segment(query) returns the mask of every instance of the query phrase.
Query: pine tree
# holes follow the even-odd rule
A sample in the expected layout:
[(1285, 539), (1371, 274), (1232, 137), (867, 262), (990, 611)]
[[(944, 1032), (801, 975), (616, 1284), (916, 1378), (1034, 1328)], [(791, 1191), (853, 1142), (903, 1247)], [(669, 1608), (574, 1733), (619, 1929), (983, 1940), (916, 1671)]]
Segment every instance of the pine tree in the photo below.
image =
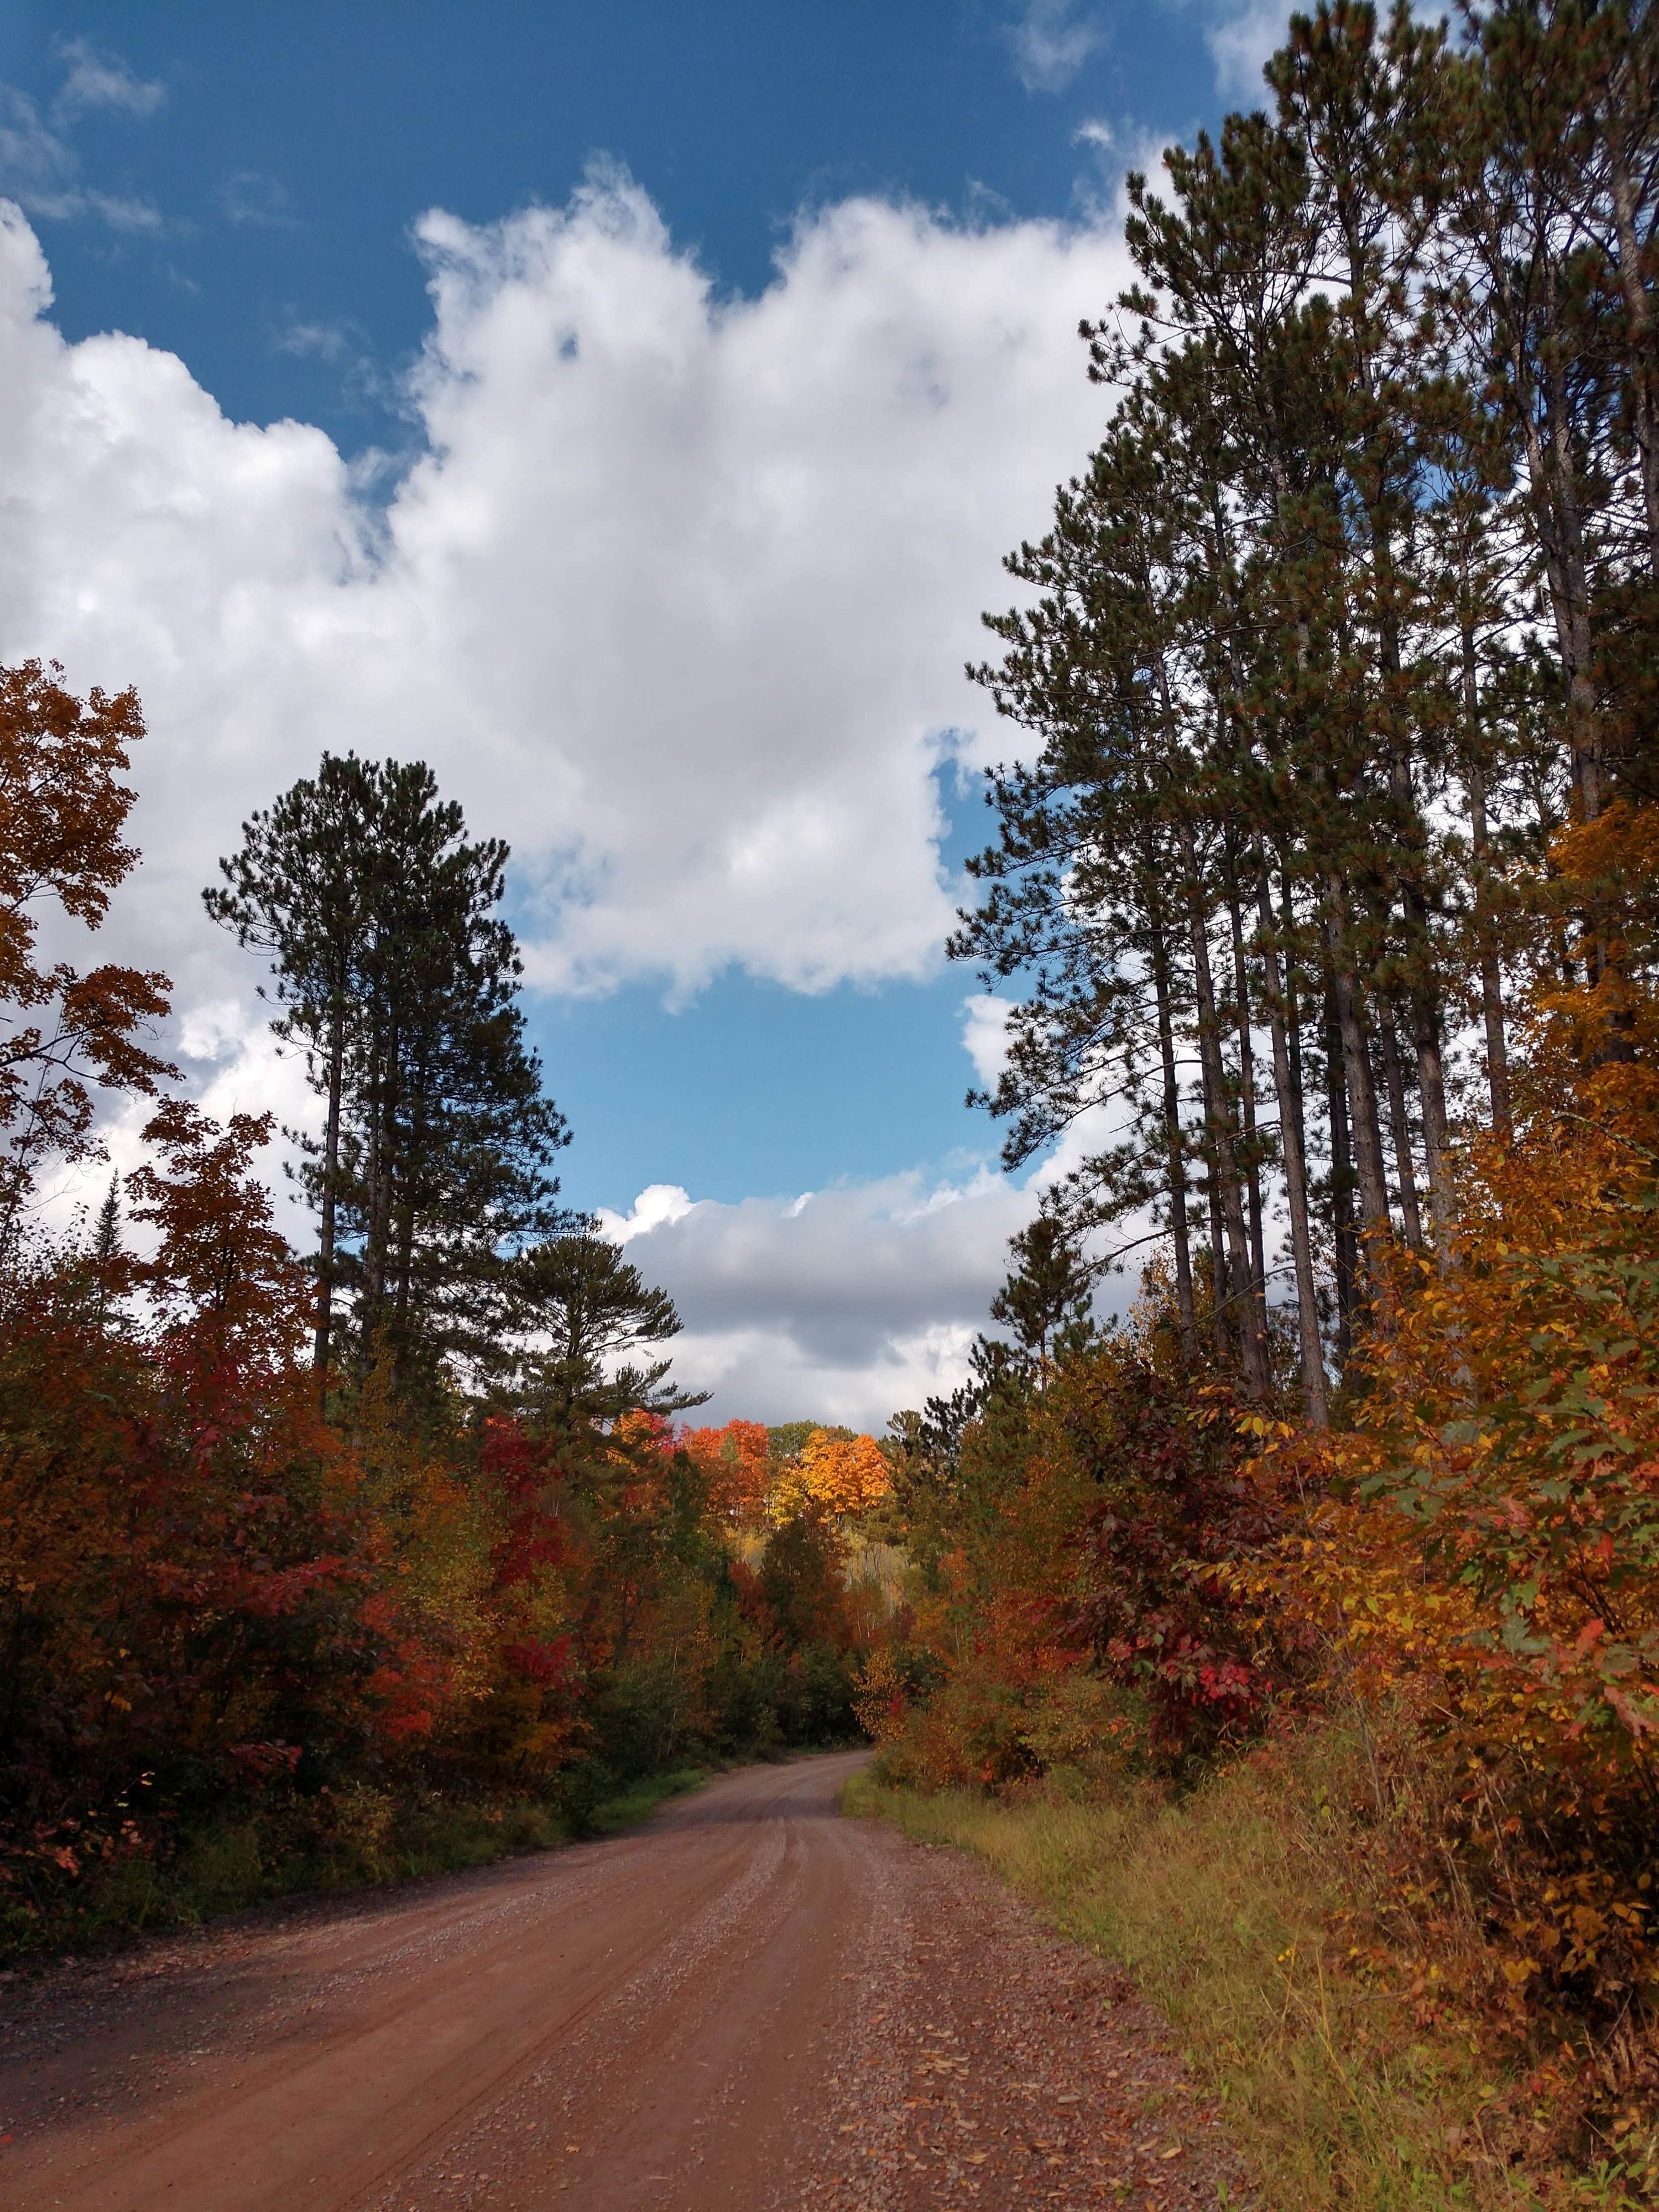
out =
[(669, 1294), (647, 1284), (615, 1244), (586, 1227), (532, 1246), (520, 1256), (510, 1273), (515, 1327), (525, 1344), (510, 1388), (510, 1401), (537, 1434), (577, 1449), (614, 1430), (625, 1415), (638, 1411), (665, 1418), (706, 1402), (709, 1394), (684, 1391), (669, 1381), (672, 1360), (650, 1358), (650, 1352), (679, 1334), (682, 1323)]
[(501, 841), (469, 842), (461, 808), (441, 799), (424, 763), (368, 763), (333, 757), (246, 826), (241, 852), (222, 864), (227, 885), (206, 894), (210, 913), (269, 955), (276, 977), (277, 1034), (300, 1042), (325, 1111), (321, 1139), (301, 1138), (302, 1180), (320, 1215), (319, 1309), (315, 1354), (322, 1389), (343, 1338), (357, 1382), (385, 1358), (398, 1394), (434, 1386), (447, 1364), (489, 1364), (507, 1305), (508, 1263), (516, 1249), (562, 1224), (550, 1163), (568, 1136), (561, 1115), (543, 1094), (540, 1061), (526, 1041), (516, 940), (498, 913), (508, 850)]
[(342, 1120), (348, 1039), (362, 1011), (369, 923), (369, 874), (364, 864), (374, 835), (377, 771), (350, 753), (324, 757), (316, 778), (300, 780), (269, 809), (256, 812), (244, 826), (241, 849), (219, 863), (225, 883), (203, 892), (209, 915), (234, 932), (241, 946), (264, 951), (270, 958), (280, 1012), (271, 1024), (279, 1038), (301, 1046), (313, 1085), (324, 1099), (324, 1127), (320, 1147), (313, 1149), (291, 1131), (284, 1133), (313, 1154), (307, 1188), (319, 1210), (318, 1298), (313, 1354), (320, 1391), (326, 1392), (333, 1350)]
[(1097, 1269), (1083, 1256), (1075, 1237), (1054, 1211), (1045, 1211), (1009, 1241), (1009, 1250), (1016, 1264), (989, 1307), (991, 1320), (1011, 1330), (1020, 1365), (1041, 1381), (1062, 1353), (1080, 1347), (1093, 1334), (1092, 1304)]
[(1091, 1113), (1114, 1129), (1060, 1194), (1069, 1221), (1169, 1237), (1183, 1356), (1194, 1359), (1206, 1292), (1214, 1352), (1258, 1399), (1275, 1382), (1266, 1296), (1273, 1214), (1285, 1219), (1305, 1415), (1328, 1419), (1327, 1334), (1345, 1362), (1364, 1328), (1391, 1330), (1395, 1239), (1450, 1265), (1454, 1137), (1443, 1041), (1471, 1016), (1480, 1024), (1492, 1127), (1512, 1126), (1505, 991), (1516, 963), (1542, 960), (1571, 985), (1580, 959), (1600, 992), (1608, 1057), (1632, 1050), (1605, 888), (1593, 882), (1516, 895), (1570, 811), (1593, 822), (1616, 791), (1650, 792), (1659, 753), (1659, 403), (1652, 245), (1659, 205), (1659, 17), (1623, 0), (1506, 0), (1470, 11), (1462, 44), (1395, 5), (1330, 0), (1291, 23), (1266, 74), (1273, 104), (1165, 153), (1161, 185), (1132, 174), (1127, 238), (1140, 280), (1084, 337), (1116, 412), (1096, 453), (1057, 496), (1050, 530), (1006, 563), (1034, 596), (990, 623), (1003, 657), (975, 673), (1035, 744), (989, 781), (1000, 839), (973, 866), (980, 896), (951, 943), (996, 988), (1018, 984), (1005, 1073), (981, 1102), (1009, 1121), (1005, 1160), (1026, 1162)]
[(120, 1177), (113, 1173), (94, 1221), (89, 1255), (92, 1261), (96, 1322), (101, 1330), (108, 1317), (111, 1300), (125, 1285), (117, 1279), (124, 1272), (117, 1267), (122, 1257)]
[(101, 1267), (106, 1267), (121, 1252), (121, 1213), (118, 1175), (112, 1175), (94, 1221), (91, 1245), (92, 1258)]

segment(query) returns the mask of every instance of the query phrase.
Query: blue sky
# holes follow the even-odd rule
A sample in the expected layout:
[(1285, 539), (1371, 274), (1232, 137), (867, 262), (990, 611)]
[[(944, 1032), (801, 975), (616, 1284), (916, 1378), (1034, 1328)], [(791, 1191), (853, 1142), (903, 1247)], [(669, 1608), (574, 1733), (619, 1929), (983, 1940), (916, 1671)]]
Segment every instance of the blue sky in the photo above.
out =
[[(994, 1151), (1000, 1141), (985, 1114), (963, 1105), (975, 1071), (963, 1051), (962, 998), (975, 985), (970, 973), (942, 967), (927, 982), (839, 987), (810, 995), (728, 969), (680, 1010), (666, 1011), (659, 988), (636, 982), (599, 1000), (538, 1000), (535, 1030), (560, 1100), (576, 1132), (563, 1179), (574, 1202), (616, 1206), (650, 1182), (677, 1183), (706, 1198), (732, 1201), (755, 1193), (795, 1194), (843, 1178), (884, 1176), (921, 1162), (948, 1168), (957, 1153)], [(977, 792), (957, 796), (955, 778), (944, 779), (957, 832), (941, 842), (942, 859), (952, 870), (988, 818)]]
[[(304, 1103), (262, 1055), (247, 977), (195, 921), (191, 896), (243, 813), (332, 744), (428, 754), (479, 830), (508, 836), (549, 1085), (574, 1123), (568, 1194), (622, 1217), (651, 1185), (684, 1190), (632, 1222), (696, 1331), (699, 1299), (724, 1317), (701, 1353), (726, 1412), (786, 1410), (805, 1393), (873, 1419), (883, 1393), (948, 1379), (1029, 1197), (987, 1181), (996, 1133), (965, 1109), (964, 975), (939, 957), (961, 858), (984, 834), (975, 771), (1006, 744), (959, 673), (980, 608), (1004, 599), (997, 555), (1045, 518), (1055, 476), (1083, 459), (1101, 417), (1071, 332), (1125, 275), (1115, 202), (1122, 168), (1237, 100), (1273, 40), (1274, 10), (1219, 1), (936, 0), (936, 4), (342, 4), (13, 6), (0, 20), (0, 192), (15, 199), (6, 399), (27, 429), (19, 567), (0, 592), (3, 649), (59, 654), (82, 682), (139, 680), (154, 732), (138, 773), (147, 878), (116, 919), (174, 973), (185, 1049), (210, 1102)], [(799, 1290), (781, 1352), (731, 1285), (746, 1267), (773, 1309)], [(800, 1195), (839, 1189), (843, 1216), (808, 1249)], [(860, 1340), (858, 1240), (885, 1253)]]
[(289, 413), (319, 424), (348, 449), (400, 440), (391, 382), (429, 320), (421, 270), (407, 240), (413, 215), (433, 204), (482, 222), (534, 200), (561, 204), (596, 154), (623, 161), (725, 286), (752, 292), (766, 284), (780, 236), (799, 208), (865, 193), (909, 196), (966, 214), (1069, 216), (1098, 179), (1075, 133), (1103, 120), (1138, 133), (1181, 133), (1216, 107), (1204, 9), (1158, 3), (1025, 10), (977, 0), (755, 0), (755, 4), (607, 0), (605, 6), (414, 0), (302, 4), (40, 6), (14, 3), (0, 18), (0, 74), (49, 118), (61, 98), (66, 48), (119, 59), (139, 84), (163, 88), (156, 105), (70, 106), (66, 133), (97, 189), (155, 209), (162, 228), (122, 236), (83, 222), (52, 227), (51, 250), (62, 327), (72, 337), (116, 326), (179, 352), (230, 414), (265, 422)]

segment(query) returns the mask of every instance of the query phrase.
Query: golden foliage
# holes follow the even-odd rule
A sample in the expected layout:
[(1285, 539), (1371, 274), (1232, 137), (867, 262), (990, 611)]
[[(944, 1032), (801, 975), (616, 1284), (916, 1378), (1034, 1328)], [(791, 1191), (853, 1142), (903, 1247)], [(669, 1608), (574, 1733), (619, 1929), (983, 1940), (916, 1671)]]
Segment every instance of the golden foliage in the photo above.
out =
[(867, 1434), (843, 1439), (817, 1429), (808, 1438), (798, 1455), (778, 1470), (771, 1484), (766, 1507), (768, 1517), (775, 1526), (805, 1511), (817, 1510), (833, 1518), (856, 1517), (877, 1506), (890, 1489), (890, 1469), (879, 1444)]

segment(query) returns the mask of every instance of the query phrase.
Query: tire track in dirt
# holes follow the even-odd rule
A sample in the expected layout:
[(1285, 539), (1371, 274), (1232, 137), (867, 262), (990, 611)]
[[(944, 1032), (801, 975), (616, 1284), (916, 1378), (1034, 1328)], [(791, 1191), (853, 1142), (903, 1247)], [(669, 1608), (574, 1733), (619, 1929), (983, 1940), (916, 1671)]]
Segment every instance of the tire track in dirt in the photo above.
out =
[(1182, 2211), (1249, 2201), (1214, 2122), (1185, 2087), (1158, 2024), (1103, 1964), (1044, 1934), (975, 1867), (835, 1814), (836, 1792), (860, 1755), (836, 1754), (728, 1775), (628, 1836), (365, 1898), (301, 1905), (10, 1986), (0, 2014), (0, 2209), (9, 2212), (945, 2212), (1103, 2203)]

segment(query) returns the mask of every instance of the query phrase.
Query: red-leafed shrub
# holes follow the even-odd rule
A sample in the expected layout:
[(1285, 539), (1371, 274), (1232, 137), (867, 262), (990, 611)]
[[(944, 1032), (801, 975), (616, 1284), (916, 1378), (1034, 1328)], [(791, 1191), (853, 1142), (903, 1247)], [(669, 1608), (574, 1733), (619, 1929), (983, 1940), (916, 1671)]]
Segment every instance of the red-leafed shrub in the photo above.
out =
[(1170, 1380), (1145, 1358), (1107, 1353), (1066, 1373), (1044, 1413), (1085, 1460), (1098, 1489), (1080, 1529), (1082, 1589), (1072, 1613), (1103, 1676), (1145, 1698), (1149, 1746), (1158, 1756), (1177, 1759), (1212, 1752), (1258, 1729), (1291, 1672), (1291, 1655), (1271, 1620), (1226, 1571), (1263, 1554), (1286, 1527), (1285, 1499), (1252, 1452), (1252, 1439), (1230, 1390), (1218, 1384), (1198, 1389)]

